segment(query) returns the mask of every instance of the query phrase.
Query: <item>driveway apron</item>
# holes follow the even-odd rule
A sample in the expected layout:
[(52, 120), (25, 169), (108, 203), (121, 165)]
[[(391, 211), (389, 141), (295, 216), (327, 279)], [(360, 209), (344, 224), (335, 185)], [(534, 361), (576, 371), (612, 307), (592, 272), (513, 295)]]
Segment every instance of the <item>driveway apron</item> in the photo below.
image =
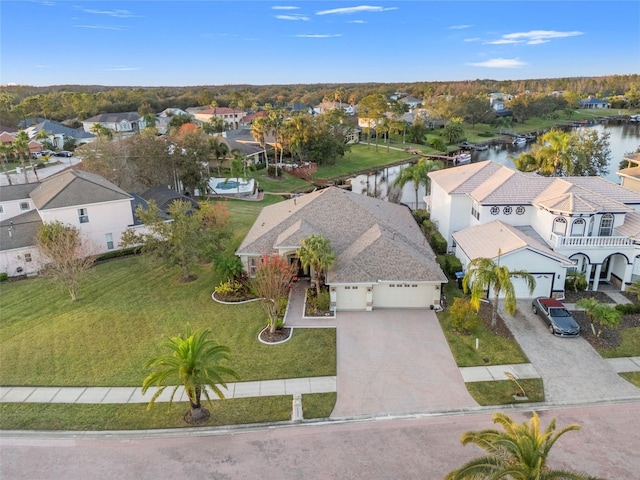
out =
[(550, 334), (543, 320), (532, 311), (531, 300), (518, 300), (516, 316), (507, 315), (502, 301), (499, 306), (500, 314), (527, 356), (544, 381), (544, 385), (546, 401), (559, 404), (589, 401), (601, 401), (635, 397), (640, 399), (640, 389), (620, 377), (584, 338), (560, 338)]
[(413, 413), (478, 406), (466, 389), (464, 382), (433, 311), (417, 310), (397, 310), (393, 309), (368, 312), (339, 312), (337, 316), (337, 402), (331, 417), (345, 417), (363, 415), (380, 415)]

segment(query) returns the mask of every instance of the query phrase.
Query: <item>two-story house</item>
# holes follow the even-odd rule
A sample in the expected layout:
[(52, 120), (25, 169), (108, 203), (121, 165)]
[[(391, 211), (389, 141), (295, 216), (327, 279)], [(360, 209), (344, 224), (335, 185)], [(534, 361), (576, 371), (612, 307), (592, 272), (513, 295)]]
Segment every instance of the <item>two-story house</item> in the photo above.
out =
[(240, 128), (241, 121), (247, 114), (247, 112), (242, 110), (237, 110), (232, 108), (222, 107), (216, 107), (214, 108), (208, 108), (203, 110), (199, 110), (192, 113), (195, 119), (204, 122), (209, 122), (214, 117), (222, 120), (224, 124), (225, 130), (231, 130)]
[(36, 274), (47, 260), (41, 257), (37, 246), (36, 237), (38, 229), (45, 223), (57, 221), (74, 226), (78, 228), (86, 245), (93, 253), (98, 254), (117, 249), (124, 231), (130, 228), (139, 228), (143, 226), (133, 213), (138, 204), (147, 204), (142, 198), (130, 195), (102, 177), (98, 175), (78, 170), (67, 170), (48, 178), (40, 183), (6, 186), (0, 187), (0, 211), (2, 211), (0, 225), (0, 272), (5, 272), (10, 276), (31, 275)]
[(146, 125), (145, 119), (135, 112), (122, 112), (120, 113), (110, 113), (100, 114), (87, 119), (82, 122), (85, 132), (93, 133), (92, 130), (95, 124), (97, 124), (118, 133), (134, 133), (144, 129)]
[[(433, 221), (465, 268), (473, 258), (484, 257), (498, 259), (510, 268), (527, 270), (536, 277), (537, 286), (532, 296), (562, 296), (567, 270), (572, 268), (584, 273), (595, 291), (603, 281), (624, 287), (640, 276), (640, 193), (631, 191), (600, 177), (543, 177), (536, 174), (519, 172), (496, 163), (487, 161), (429, 173), (432, 194), (427, 199)], [(516, 281), (516, 292), (523, 296), (529, 296), (523, 282)]]

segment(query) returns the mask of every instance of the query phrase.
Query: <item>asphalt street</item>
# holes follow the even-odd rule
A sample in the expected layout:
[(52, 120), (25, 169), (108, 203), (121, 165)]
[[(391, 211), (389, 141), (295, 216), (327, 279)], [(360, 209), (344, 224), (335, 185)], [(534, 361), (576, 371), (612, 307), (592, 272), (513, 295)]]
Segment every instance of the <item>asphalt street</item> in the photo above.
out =
[[(227, 479), (441, 479), (448, 471), (481, 454), (481, 450), (472, 445), (463, 447), (458, 440), (464, 431), (493, 428), (490, 412), (451, 415), (438, 415), (422, 417), (373, 419), (355, 422), (335, 422), (233, 429), (178, 430), (163, 432), (113, 433), (109, 435), (94, 435), (84, 432), (75, 434), (2, 432), (0, 439), (0, 479), (164, 479), (187, 478)], [(555, 416), (559, 428), (571, 423), (581, 423), (581, 431), (566, 433), (554, 446), (549, 463), (552, 467), (579, 470), (611, 480), (640, 480), (640, 401), (631, 403), (559, 408), (539, 411), (544, 427)], [(519, 422), (530, 418), (530, 411), (510, 409), (506, 412)]]

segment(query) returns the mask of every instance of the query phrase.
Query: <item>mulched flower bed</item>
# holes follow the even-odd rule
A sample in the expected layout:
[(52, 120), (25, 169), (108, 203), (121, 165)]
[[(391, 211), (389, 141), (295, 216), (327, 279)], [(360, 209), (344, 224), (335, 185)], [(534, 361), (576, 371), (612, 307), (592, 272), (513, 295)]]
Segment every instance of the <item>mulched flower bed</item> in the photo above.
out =
[(256, 299), (256, 297), (252, 296), (247, 293), (242, 293), (230, 294), (224, 295), (214, 291), (215, 298), (220, 301), (232, 303), (237, 302), (241, 302)]
[(576, 303), (578, 300), (588, 298), (594, 298), (602, 303), (615, 303), (605, 292), (599, 291), (586, 291), (576, 292), (567, 290), (565, 293), (565, 299), (562, 301), (565, 303)]
[(620, 346), (621, 336), (620, 332), (628, 328), (636, 327), (640, 327), (640, 314), (624, 315), (618, 328), (614, 330), (605, 327), (600, 337), (596, 337), (593, 333), (590, 322), (585, 311), (573, 311), (572, 315), (581, 328), (581, 336), (591, 344), (594, 348), (603, 349), (612, 349)]
[(492, 305), (488, 303), (482, 302), (478, 314), (482, 321), (485, 328), (488, 330), (501, 337), (509, 339), (513, 339), (514, 338), (511, 332), (502, 319), (498, 312), (497, 323), (495, 327), (491, 327), (492, 309)]
[(267, 329), (263, 330), (260, 335), (260, 339), (264, 342), (269, 343), (277, 343), (282, 342), (286, 340), (290, 337), (292, 332), (292, 328), (284, 327), (285, 328), (278, 329), (272, 333)]

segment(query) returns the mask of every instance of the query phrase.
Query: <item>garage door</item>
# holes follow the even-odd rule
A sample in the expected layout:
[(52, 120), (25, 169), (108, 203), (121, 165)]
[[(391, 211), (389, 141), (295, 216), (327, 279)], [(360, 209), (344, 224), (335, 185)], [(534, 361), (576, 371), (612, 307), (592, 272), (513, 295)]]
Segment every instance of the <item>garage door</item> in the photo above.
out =
[(366, 287), (362, 286), (343, 286), (336, 288), (336, 304), (337, 310), (365, 310), (366, 306)]
[(536, 282), (536, 286), (532, 294), (531, 292), (530, 294), (528, 286), (525, 280), (520, 278), (512, 278), (512, 280), (514, 287), (516, 298), (520, 299), (522, 298), (545, 297), (549, 297), (551, 294), (553, 279), (554, 274), (548, 273), (546, 274), (532, 274)]
[(373, 287), (373, 308), (428, 308), (431, 298), (427, 293), (427, 289), (434, 287), (424, 284), (400, 283), (396, 284), (378, 284)]

